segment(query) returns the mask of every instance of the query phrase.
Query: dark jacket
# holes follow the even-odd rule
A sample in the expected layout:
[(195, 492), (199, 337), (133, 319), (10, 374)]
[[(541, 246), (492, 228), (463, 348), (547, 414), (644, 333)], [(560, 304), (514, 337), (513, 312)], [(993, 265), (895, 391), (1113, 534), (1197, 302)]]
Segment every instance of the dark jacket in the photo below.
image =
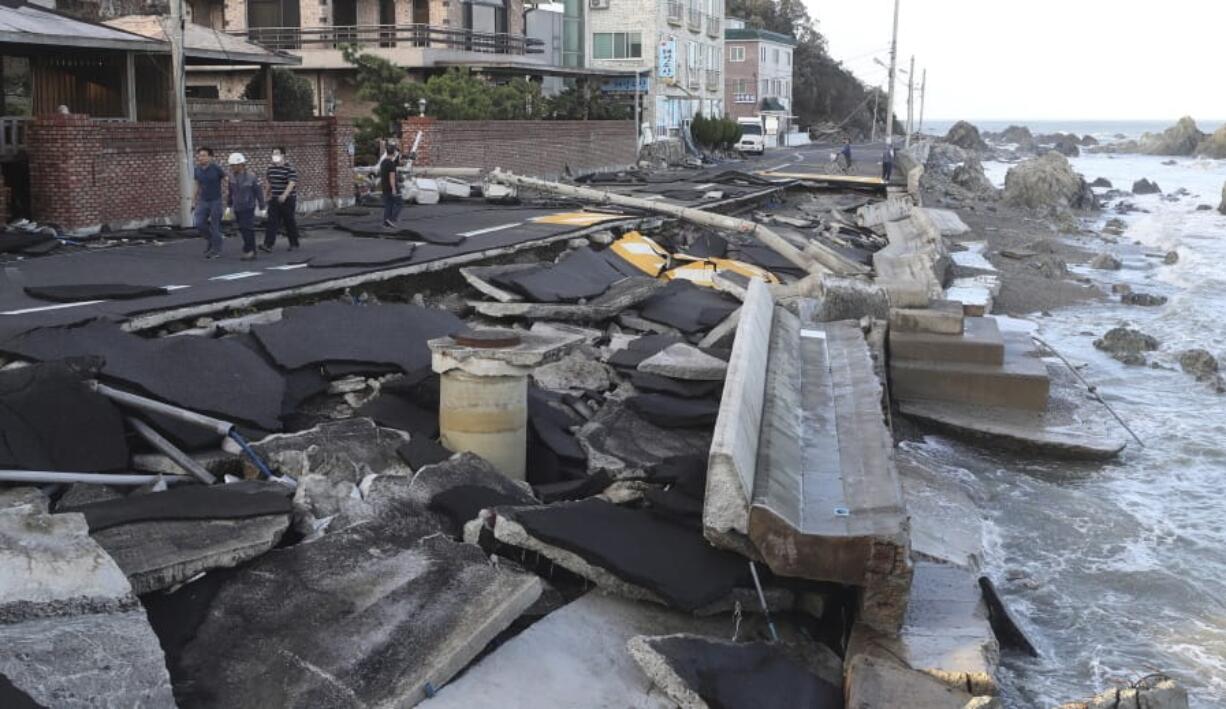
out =
[(227, 204), (235, 211), (245, 211), (254, 210), (257, 206), (262, 209), (265, 207), (265, 200), (259, 178), (249, 169), (238, 175), (231, 174), (229, 178), (229, 191), (227, 197)]

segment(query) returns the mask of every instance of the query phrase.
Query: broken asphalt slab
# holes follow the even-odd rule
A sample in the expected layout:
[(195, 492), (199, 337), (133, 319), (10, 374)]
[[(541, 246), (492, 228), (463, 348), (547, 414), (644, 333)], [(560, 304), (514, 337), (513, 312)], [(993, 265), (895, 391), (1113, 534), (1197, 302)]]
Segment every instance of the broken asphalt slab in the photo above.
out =
[(42, 706), (73, 709), (102, 706), (175, 707), (163, 652), (122, 570), (89, 535), (83, 515), (74, 514), (50, 515), (36, 503), (0, 508), (0, 610), (0, 675)]
[(177, 678), (186, 692), (180, 703), (241, 709), (274, 706), (366, 707), (373, 706), (412, 706), (445, 684), (540, 596), (542, 585), (537, 577), (492, 566), (480, 549), (436, 536), (422, 519), (407, 515), (392, 523), (356, 525), (291, 548), (269, 552), (232, 575), (220, 588), (193, 640), (184, 649)]
[(712, 433), (705, 429), (663, 429), (645, 420), (627, 406), (611, 402), (603, 408), (577, 432), (576, 438), (587, 454), (589, 473), (607, 475), (612, 478), (646, 477), (646, 471), (671, 458), (696, 454), (705, 454), (710, 447)]

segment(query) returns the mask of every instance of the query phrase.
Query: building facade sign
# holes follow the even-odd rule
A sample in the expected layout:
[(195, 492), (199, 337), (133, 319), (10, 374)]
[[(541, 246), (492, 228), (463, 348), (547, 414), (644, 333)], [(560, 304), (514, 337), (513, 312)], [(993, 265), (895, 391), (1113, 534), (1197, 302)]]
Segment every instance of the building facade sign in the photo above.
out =
[(669, 36), (664, 36), (659, 43), (657, 67), (657, 74), (660, 78), (669, 79), (676, 79), (676, 41), (675, 37)]

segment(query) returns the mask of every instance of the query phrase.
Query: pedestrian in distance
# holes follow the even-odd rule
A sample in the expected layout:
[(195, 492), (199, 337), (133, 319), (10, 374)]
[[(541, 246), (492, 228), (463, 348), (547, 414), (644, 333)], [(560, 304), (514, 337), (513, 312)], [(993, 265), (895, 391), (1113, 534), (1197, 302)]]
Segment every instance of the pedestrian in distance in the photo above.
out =
[(225, 171), (214, 161), (212, 149), (202, 146), (195, 153), (196, 164), (194, 174), (196, 186), (192, 202), (195, 229), (207, 240), (204, 256), (207, 260), (220, 257), (222, 246), (221, 222), (222, 212), (222, 181), (226, 178)]
[(894, 146), (891, 142), (887, 142), (883, 152), (882, 161), (882, 180), (887, 183), (890, 181), (892, 174), (894, 164), (895, 152)]
[(300, 236), (296, 221), (296, 212), (297, 186), (299, 177), (294, 167), (288, 162), (285, 149), (277, 146), (272, 152), (271, 163), (266, 172), (268, 187), (268, 211), (264, 241), (260, 248), (264, 252), (271, 253), (281, 226), (284, 226), (289, 243), (288, 250), (293, 251), (300, 247)]
[(389, 140), (379, 165), (380, 186), (383, 197), (383, 225), (388, 228), (395, 228), (403, 205), (398, 170), (400, 163), (400, 154), (396, 143)]
[(846, 172), (851, 173), (853, 163), (852, 148), (850, 138), (847, 138), (841, 152), (842, 158), (843, 156)]
[(227, 195), (227, 206), (233, 211), (243, 243), (242, 260), (253, 260), (256, 256), (256, 246), (254, 222), (256, 209), (265, 209), (264, 193), (258, 176), (246, 168), (246, 159), (243, 154), (235, 152), (230, 155), (227, 162), (231, 169), (231, 173)]

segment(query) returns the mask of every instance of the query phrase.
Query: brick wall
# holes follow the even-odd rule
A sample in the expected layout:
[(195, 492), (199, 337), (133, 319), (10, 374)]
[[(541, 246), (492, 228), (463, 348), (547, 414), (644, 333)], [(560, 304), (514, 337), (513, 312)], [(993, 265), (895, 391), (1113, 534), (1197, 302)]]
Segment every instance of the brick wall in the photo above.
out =
[(556, 177), (562, 174), (566, 165), (576, 174), (626, 166), (637, 162), (637, 150), (633, 121), (441, 121), (428, 117), (412, 117), (404, 122), (402, 148), (407, 150), (419, 129), (423, 134), (416, 163), (421, 166), (499, 168), (526, 175)]
[[(38, 116), (28, 133), (32, 213), (36, 221), (51, 222), (69, 230), (88, 230), (104, 225), (120, 226), (175, 219), (178, 212), (178, 185), (173, 126), (169, 123), (132, 123), (98, 122), (81, 115)], [(330, 118), (304, 122), (200, 122), (192, 124), (195, 147), (210, 146), (222, 165), (230, 152), (243, 152), (250, 167), (263, 176), (273, 147), (284, 146), (300, 175), (299, 204), (301, 209), (317, 209), (353, 199), (347, 147), (352, 137), (351, 127)]]

